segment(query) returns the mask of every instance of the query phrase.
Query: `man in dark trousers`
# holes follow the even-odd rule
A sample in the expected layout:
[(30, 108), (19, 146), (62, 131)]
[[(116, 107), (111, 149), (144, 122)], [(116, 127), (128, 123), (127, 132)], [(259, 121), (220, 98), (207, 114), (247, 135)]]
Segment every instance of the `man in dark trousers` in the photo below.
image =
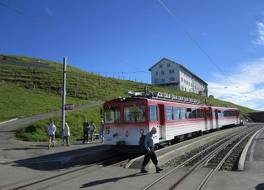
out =
[(146, 134), (144, 144), (145, 150), (146, 148), (146, 153), (144, 157), (144, 160), (142, 164), (141, 173), (146, 173), (148, 172), (145, 168), (149, 161), (151, 159), (156, 168), (156, 172), (158, 173), (164, 169), (159, 168), (158, 166), (158, 162), (157, 157), (154, 150), (153, 135), (156, 134), (157, 131), (155, 127), (153, 127), (150, 132)]
[(87, 119), (87, 117), (83, 123), (83, 144), (86, 142), (88, 142), (89, 126), (89, 123)]

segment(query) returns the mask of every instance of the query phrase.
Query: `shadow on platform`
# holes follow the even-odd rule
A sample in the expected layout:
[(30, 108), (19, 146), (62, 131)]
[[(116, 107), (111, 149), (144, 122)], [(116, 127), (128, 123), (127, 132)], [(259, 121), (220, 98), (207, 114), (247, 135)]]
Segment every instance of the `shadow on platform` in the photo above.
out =
[(262, 184), (258, 184), (255, 188), (257, 190), (264, 190), (264, 183), (260, 183)]
[[(66, 151), (57, 153), (53, 153), (36, 157), (18, 160), (15, 161), (13, 166), (21, 167), (25, 167), (37, 170), (55, 170), (69, 168), (74, 166), (78, 166), (82, 165), (91, 164), (96, 162), (104, 157), (108, 154), (110, 154), (110, 148), (106, 146), (98, 145), (93, 146), (84, 148)], [(32, 149), (43, 149), (43, 147), (32, 147)], [(15, 149), (18, 150), (22, 150), (31, 149), (29, 148), (23, 148), (19, 149)], [(56, 149), (56, 147), (51, 149), (51, 151)]]
[(22, 148), (12, 148), (2, 149), (3, 151), (7, 151), (20, 150), (27, 150), (38, 149), (42, 149), (44, 148), (36, 147), (24, 147)]
[(116, 182), (122, 179), (133, 177), (137, 177), (139, 176), (146, 175), (146, 174), (138, 172), (138, 173), (127, 175), (128, 176), (117, 177), (105, 179), (93, 181), (82, 185), (80, 188), (86, 188), (94, 186), (103, 184), (112, 182)]

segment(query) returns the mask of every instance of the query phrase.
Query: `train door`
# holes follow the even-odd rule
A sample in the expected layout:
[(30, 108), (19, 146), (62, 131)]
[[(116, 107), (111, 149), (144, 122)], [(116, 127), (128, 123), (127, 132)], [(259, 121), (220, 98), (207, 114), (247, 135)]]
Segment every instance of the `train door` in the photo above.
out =
[(213, 118), (214, 124), (213, 122), (214, 128), (218, 129), (219, 128), (219, 124), (218, 111), (216, 108), (213, 113)]
[(157, 105), (159, 106), (159, 137), (160, 141), (161, 139), (165, 139), (166, 134), (165, 133), (165, 106), (161, 104)]
[(213, 125), (212, 118), (212, 109), (210, 108), (205, 108), (204, 111), (205, 127), (205, 131), (212, 129)]
[(204, 121), (205, 126), (204, 131), (207, 131), (208, 129), (208, 119), (207, 114), (208, 116), (207, 112), (208, 114), (208, 109), (206, 108), (205, 107), (203, 111), (204, 115), (204, 119), (205, 123)]
[(209, 129), (213, 129), (214, 128), (213, 121), (213, 112), (211, 107), (209, 107), (208, 117), (209, 121), (209, 127), (210, 125)]

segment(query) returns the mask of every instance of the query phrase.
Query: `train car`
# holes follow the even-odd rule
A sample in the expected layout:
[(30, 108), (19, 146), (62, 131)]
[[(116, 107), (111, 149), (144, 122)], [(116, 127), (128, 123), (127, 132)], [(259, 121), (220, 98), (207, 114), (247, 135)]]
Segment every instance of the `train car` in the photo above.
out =
[(156, 128), (157, 132), (153, 137), (155, 144), (166, 142), (175, 143), (178, 139), (183, 137), (201, 133), (215, 129), (219, 129), (227, 125), (235, 125), (239, 124), (239, 110), (236, 108), (218, 107), (202, 105), (198, 101), (193, 99), (170, 95), (162, 93), (152, 93), (151, 95), (142, 93), (134, 93), (132, 96), (124, 98), (118, 98), (105, 102), (103, 106), (105, 119), (105, 127), (104, 144), (107, 145), (122, 146), (138, 146), (140, 136), (150, 131), (152, 127)]

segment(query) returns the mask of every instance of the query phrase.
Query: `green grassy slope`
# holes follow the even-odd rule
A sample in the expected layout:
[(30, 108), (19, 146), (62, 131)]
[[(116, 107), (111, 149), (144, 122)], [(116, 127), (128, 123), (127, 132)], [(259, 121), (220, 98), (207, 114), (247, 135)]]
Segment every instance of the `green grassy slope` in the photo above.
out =
[[(177, 95), (181, 95), (186, 97), (190, 97), (198, 99), (202, 102), (206, 102), (218, 106), (231, 106), (240, 108), (243, 114), (253, 111), (253, 110), (230, 103), (214, 99), (210, 99), (191, 93), (179, 91), (165, 87), (155, 87), (148, 84), (134, 82), (132, 81), (109, 78), (104, 77), (86, 72), (70, 66), (67, 69), (67, 95), (73, 97), (91, 100), (105, 100), (118, 97), (119, 96), (125, 96), (128, 90), (142, 90), (147, 86), (150, 91), (156, 91), (165, 92)], [(62, 64), (45, 60), (38, 59), (20, 56), (14, 56), (0, 55), (0, 80), (14, 83), (17, 85), (32, 89), (40, 89), (52, 93), (59, 94), (62, 82), (61, 77)], [(44, 64), (44, 67), (38, 67), (32, 63)]]
[[(49, 93), (44, 92), (39, 90), (32, 90), (19, 87), (14, 84), (8, 83), (0, 83), (0, 121), (8, 120), (9, 119), (23, 116), (27, 116), (35, 114), (48, 112), (50, 111), (59, 110), (61, 105), (61, 97), (57, 95)], [(75, 98), (68, 98), (67, 101), (76, 105), (87, 103), (88, 101)]]

